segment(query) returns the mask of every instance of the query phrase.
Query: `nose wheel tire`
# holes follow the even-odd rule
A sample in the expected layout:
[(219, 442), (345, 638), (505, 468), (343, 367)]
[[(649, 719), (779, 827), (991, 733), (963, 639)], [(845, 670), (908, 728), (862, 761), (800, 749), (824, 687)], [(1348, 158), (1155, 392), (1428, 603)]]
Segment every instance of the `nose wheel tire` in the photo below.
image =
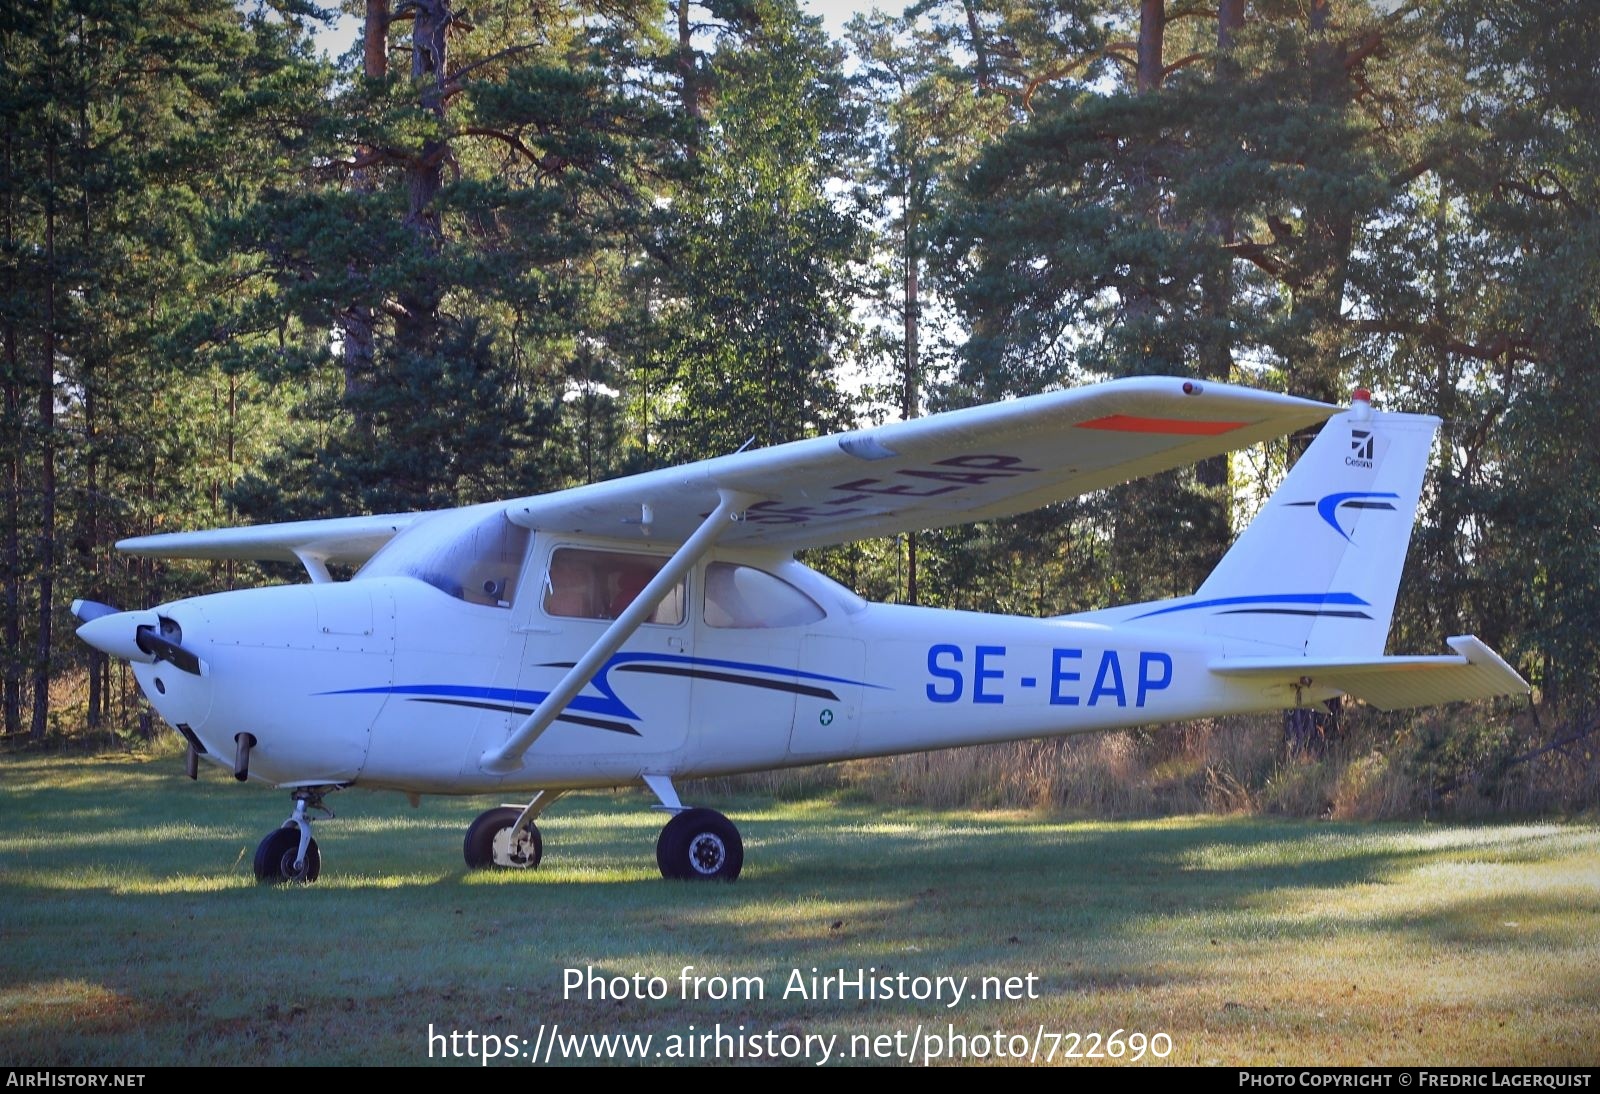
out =
[(664, 827), (658, 839), (657, 850), (658, 866), (663, 877), (672, 880), (733, 881), (740, 875), (743, 858), (742, 840), (735, 826), (722, 814), (710, 809), (694, 808), (678, 813)]
[(463, 848), (466, 865), (473, 869), (529, 869), (537, 867), (542, 858), (542, 838), (536, 826), (530, 823), (513, 838), (513, 829), (523, 810), (513, 807), (502, 807), (486, 811), (476, 818), (466, 832)]
[(316, 880), (320, 872), (320, 855), (314, 839), (309, 842), (303, 863), (296, 870), (296, 861), (299, 856), (300, 833), (295, 827), (284, 827), (269, 833), (258, 845), (254, 859), (254, 872), (258, 881), (266, 884), (297, 883), (309, 883)]

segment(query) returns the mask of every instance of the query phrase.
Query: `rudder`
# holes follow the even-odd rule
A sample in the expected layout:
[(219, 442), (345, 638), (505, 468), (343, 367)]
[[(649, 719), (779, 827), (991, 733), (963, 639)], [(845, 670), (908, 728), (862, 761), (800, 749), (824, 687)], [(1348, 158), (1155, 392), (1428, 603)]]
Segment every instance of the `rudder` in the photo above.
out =
[(1146, 608), (1123, 621), (1154, 627), (1203, 631), (1240, 653), (1277, 649), (1310, 656), (1382, 655), (1438, 418), (1430, 416), (1375, 412), (1360, 397), (1352, 409), (1330, 419), (1262, 510), (1192, 597)]

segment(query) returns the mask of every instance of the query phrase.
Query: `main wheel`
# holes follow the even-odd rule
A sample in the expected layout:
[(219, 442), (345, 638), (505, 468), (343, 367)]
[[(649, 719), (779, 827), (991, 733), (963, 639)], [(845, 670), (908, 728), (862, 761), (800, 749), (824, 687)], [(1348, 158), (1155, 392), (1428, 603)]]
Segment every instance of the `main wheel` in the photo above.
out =
[(500, 807), (481, 813), (468, 828), (463, 844), (464, 858), (469, 868), (527, 869), (537, 867), (542, 858), (542, 838), (536, 826), (530, 823), (513, 841), (512, 830), (523, 810), (513, 807)]
[(723, 815), (710, 809), (696, 808), (676, 814), (664, 827), (658, 839), (657, 850), (658, 866), (663, 877), (668, 879), (733, 881), (740, 875), (743, 858), (742, 840), (735, 826)]
[(289, 882), (309, 883), (316, 880), (320, 872), (320, 856), (315, 839), (309, 841), (302, 869), (296, 871), (295, 864), (299, 850), (300, 831), (292, 826), (277, 829), (267, 835), (259, 844), (254, 857), (254, 873), (259, 882), (274, 884)]

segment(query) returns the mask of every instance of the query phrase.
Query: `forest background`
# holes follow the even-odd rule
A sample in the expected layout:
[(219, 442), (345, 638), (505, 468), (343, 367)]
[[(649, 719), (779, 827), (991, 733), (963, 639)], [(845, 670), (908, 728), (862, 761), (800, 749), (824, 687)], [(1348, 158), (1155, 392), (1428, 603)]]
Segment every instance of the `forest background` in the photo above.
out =
[[(66, 606), (75, 595), (136, 607), (200, 591), (296, 578), (289, 570), (127, 559), (112, 548), (124, 536), (229, 524), (441, 507), (550, 490), (738, 449), (1119, 376), (1158, 373), (1226, 380), (1342, 403), (1359, 383), (1385, 407), (1443, 417), (1391, 637), (1394, 651), (1436, 653), (1451, 634), (1478, 633), (1535, 683), (1537, 700), (1386, 716), (1355, 707), (1310, 718), (1234, 719), (1076, 740), (996, 746), (764, 778), (780, 794), (839, 788), (876, 798), (1123, 814), (1213, 809), (1349, 816), (1591, 810), (1600, 800), (1595, 682), (1600, 671), (1600, 383), (1600, 8), (1583, 0), (933, 0), (857, 17), (837, 36), (789, 0), (344, 0), (360, 39), (337, 59), (317, 45), (336, 12), (302, 0), (14, 0), (0, 8), (0, 364), (3, 385), (0, 664), (6, 748), (147, 747), (151, 717), (126, 669), (76, 641)], [(1019, 517), (812, 553), (805, 559), (875, 600), (1046, 616), (1192, 591), (1307, 439), (1302, 437)]]

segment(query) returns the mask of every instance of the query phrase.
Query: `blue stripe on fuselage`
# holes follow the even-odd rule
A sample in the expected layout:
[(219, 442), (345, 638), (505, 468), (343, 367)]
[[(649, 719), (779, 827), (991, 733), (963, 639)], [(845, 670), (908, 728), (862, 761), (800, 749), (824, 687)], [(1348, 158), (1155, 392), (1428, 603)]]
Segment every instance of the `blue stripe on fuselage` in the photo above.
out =
[[(607, 677), (611, 669), (621, 665), (640, 663), (662, 663), (744, 670), (801, 679), (883, 689), (882, 685), (784, 667), (683, 655), (636, 652), (619, 652), (611, 657), (590, 682), (590, 686), (601, 693), (600, 697), (579, 695), (568, 704), (567, 709), (589, 714), (640, 720), (640, 716), (618, 697)], [(379, 686), (317, 693), (323, 695), (388, 694), (417, 697), (466, 698), (536, 706), (549, 695), (549, 691), (454, 684), (412, 684)]]
[(1370, 606), (1368, 602), (1353, 593), (1335, 593), (1268, 594), (1224, 597), (1165, 607), (1131, 617), (1130, 621), (1150, 617), (1205, 608), (1255, 604), (1280, 604), (1330, 606)]

